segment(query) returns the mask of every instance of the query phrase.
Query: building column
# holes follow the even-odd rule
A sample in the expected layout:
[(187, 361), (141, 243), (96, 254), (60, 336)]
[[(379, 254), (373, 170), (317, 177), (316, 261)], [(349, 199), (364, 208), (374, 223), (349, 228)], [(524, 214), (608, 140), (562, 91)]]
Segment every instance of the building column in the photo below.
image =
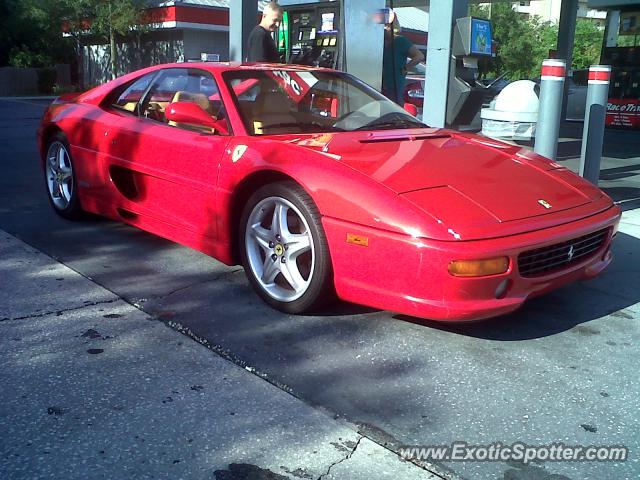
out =
[(357, 77), (378, 90), (381, 90), (382, 80), (382, 66), (384, 35), (383, 25), (373, 23), (373, 15), (385, 6), (385, 0), (342, 0), (342, 7), (341, 12), (344, 44), (342, 49), (344, 53), (343, 70)]
[(247, 41), (250, 33), (257, 23), (258, 7), (258, 0), (234, 0), (230, 2), (229, 11), (230, 16), (229, 25), (229, 57), (230, 61), (244, 61), (247, 55)]
[[(566, 60), (567, 72), (571, 71), (573, 49), (577, 19), (578, 5), (578, 0), (563, 0), (561, 6), (557, 47), (557, 58)], [(561, 119), (566, 118), (567, 95), (569, 83), (565, 81)]]
[(449, 80), (451, 65), (453, 31), (456, 19), (468, 16), (468, 0), (439, 0), (430, 2), (429, 11), (429, 22), (426, 63), (425, 84), (424, 92), (428, 92), (428, 103), (423, 113), (423, 120), (428, 126), (444, 128), (446, 123), (446, 116)]
[(617, 46), (619, 29), (620, 17), (620, 10), (608, 10), (607, 13), (605, 31), (606, 47), (613, 47)]

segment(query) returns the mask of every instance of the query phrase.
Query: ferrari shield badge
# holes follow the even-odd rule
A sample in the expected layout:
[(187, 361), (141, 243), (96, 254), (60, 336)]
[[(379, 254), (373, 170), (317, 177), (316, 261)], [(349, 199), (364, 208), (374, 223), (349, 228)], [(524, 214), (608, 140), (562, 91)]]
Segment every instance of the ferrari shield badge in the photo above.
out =
[(243, 156), (247, 149), (247, 145), (238, 145), (233, 152), (232, 157), (232, 162), (234, 163), (236, 162)]

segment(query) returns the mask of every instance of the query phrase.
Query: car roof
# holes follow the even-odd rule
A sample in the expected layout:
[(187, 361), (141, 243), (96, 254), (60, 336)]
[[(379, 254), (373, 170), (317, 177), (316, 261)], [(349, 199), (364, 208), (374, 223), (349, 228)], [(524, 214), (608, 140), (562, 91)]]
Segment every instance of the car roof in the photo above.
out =
[(189, 68), (206, 70), (212, 72), (241, 71), (284, 70), (298, 72), (336, 72), (335, 70), (327, 68), (293, 64), (288, 64), (233, 62), (180, 62), (156, 65), (131, 72), (86, 92), (77, 97), (76, 102), (92, 104), (96, 105), (101, 103), (113, 90), (134, 79), (146, 74), (165, 69), (178, 68)]
[(269, 63), (253, 62), (182, 62), (160, 65), (156, 67), (161, 68), (196, 68), (214, 71), (243, 70), (284, 70), (308, 72), (309, 71), (335, 71), (327, 68), (295, 64)]

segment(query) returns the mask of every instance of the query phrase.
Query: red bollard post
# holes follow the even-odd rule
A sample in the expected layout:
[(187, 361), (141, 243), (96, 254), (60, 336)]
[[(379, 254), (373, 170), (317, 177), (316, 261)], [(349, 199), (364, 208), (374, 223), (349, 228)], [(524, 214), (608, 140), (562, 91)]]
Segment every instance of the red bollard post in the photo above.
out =
[(557, 59), (548, 59), (543, 61), (541, 72), (541, 82), (538, 115), (536, 130), (534, 150), (535, 152), (552, 160), (556, 159), (563, 96), (566, 71), (566, 65), (565, 60)]
[(594, 184), (598, 184), (603, 146), (603, 142), (609, 86), (611, 75), (611, 67), (604, 65), (592, 65), (589, 70), (587, 95), (580, 162), (580, 175)]

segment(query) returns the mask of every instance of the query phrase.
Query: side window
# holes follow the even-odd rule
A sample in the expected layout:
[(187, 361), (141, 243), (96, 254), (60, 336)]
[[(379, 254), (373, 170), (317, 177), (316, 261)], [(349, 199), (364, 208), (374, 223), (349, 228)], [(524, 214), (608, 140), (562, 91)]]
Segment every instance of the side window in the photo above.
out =
[(148, 74), (140, 78), (127, 86), (124, 87), (124, 91), (116, 95), (115, 100), (111, 102), (111, 106), (132, 113), (136, 113), (136, 108), (142, 96), (148, 87), (156, 72)]
[[(147, 118), (181, 128), (207, 133), (225, 134), (229, 131), (219, 95), (216, 81), (210, 73), (202, 70), (181, 68), (163, 70), (154, 81), (141, 106), (142, 114)], [(219, 120), (219, 128), (206, 127), (182, 122), (178, 123), (168, 120), (165, 115), (166, 108), (173, 102), (190, 102), (196, 104), (214, 120)]]

